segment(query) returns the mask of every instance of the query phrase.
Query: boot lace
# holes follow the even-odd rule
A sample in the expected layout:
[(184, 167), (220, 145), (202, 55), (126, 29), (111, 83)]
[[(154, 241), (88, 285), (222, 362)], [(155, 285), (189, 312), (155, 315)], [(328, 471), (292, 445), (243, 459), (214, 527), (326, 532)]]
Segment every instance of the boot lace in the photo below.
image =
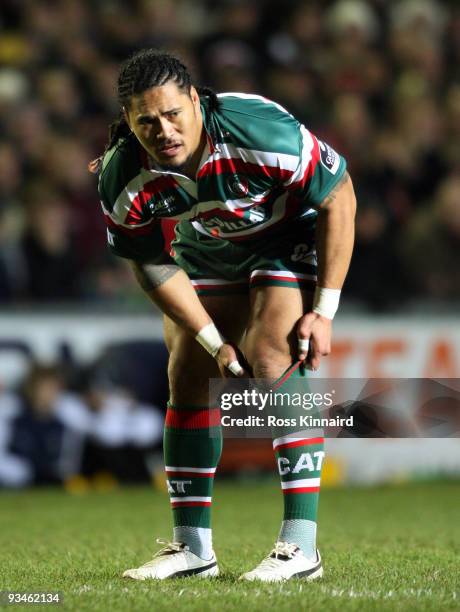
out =
[(258, 569), (262, 570), (266, 570), (275, 569), (280, 566), (280, 561), (286, 561), (294, 557), (299, 548), (296, 544), (285, 542), (276, 542), (273, 549), (269, 555), (260, 563)]
[(156, 564), (159, 557), (176, 554), (183, 551), (189, 549), (184, 543), (178, 542), (170, 542), (160, 538), (156, 538), (156, 543), (165, 545), (161, 549), (153, 554), (153, 558), (141, 567), (150, 567)]

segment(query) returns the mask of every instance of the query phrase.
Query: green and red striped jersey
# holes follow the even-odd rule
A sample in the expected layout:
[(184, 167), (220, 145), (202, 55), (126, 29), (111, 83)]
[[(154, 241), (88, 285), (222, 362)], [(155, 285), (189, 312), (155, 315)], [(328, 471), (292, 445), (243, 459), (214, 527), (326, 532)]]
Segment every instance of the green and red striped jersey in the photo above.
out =
[(121, 140), (105, 154), (99, 180), (99, 191), (107, 226), (109, 247), (116, 255), (139, 260), (153, 259), (162, 252), (163, 243), (160, 221), (165, 218), (191, 223), (198, 233), (219, 240), (244, 241), (270, 234), (301, 217), (317, 216), (316, 209), (340, 179), (346, 168), (346, 161), (325, 143), (319, 140), (281, 106), (261, 96), (236, 93), (225, 93), (218, 96), (220, 104), (217, 110), (210, 111), (204, 98), (201, 105), (207, 141), (195, 181), (179, 173), (159, 169), (133, 135)]

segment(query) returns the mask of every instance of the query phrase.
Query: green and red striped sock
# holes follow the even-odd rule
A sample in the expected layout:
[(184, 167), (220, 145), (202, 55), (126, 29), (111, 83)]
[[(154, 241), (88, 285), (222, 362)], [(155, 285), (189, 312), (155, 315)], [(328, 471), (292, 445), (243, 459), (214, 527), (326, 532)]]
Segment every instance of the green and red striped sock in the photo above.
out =
[[(308, 558), (316, 558), (316, 539), (317, 517), (322, 463), (324, 458), (324, 439), (321, 434), (313, 436), (307, 431), (300, 431), (293, 428), (273, 429), (273, 447), (275, 452), (284, 500), (284, 515), (278, 540), (296, 543)], [(277, 391), (281, 393), (304, 392), (308, 391), (306, 384), (300, 384), (299, 378), (304, 378), (298, 363), (290, 367), (280, 378), (275, 386)]]
[(164, 434), (164, 455), (168, 489), (173, 512), (174, 540), (186, 543), (192, 552), (205, 559), (210, 558), (212, 554), (211, 510), (214, 475), (222, 452), (222, 435), (220, 421), (220, 409), (203, 406), (188, 406), (168, 405), (166, 416)]

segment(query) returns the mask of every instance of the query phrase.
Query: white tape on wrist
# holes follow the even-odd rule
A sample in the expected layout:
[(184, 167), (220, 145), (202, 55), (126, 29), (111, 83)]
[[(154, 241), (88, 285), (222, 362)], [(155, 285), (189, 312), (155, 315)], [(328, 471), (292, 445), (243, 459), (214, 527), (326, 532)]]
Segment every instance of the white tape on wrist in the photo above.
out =
[(316, 287), (314, 295), (313, 306), (313, 312), (332, 320), (338, 308), (341, 291), (340, 289), (335, 289)]
[(244, 372), (243, 368), (241, 366), (238, 361), (234, 360), (236, 361), (231, 362), (227, 367), (230, 372), (236, 376), (238, 376)]
[(298, 348), (300, 353), (304, 353), (308, 354), (309, 348), (309, 339), (307, 339), (299, 338), (298, 343)]
[(209, 353), (214, 357), (216, 356), (219, 350), (225, 342), (225, 341), (216, 327), (214, 323), (210, 323), (202, 328), (194, 338), (205, 348), (205, 350)]

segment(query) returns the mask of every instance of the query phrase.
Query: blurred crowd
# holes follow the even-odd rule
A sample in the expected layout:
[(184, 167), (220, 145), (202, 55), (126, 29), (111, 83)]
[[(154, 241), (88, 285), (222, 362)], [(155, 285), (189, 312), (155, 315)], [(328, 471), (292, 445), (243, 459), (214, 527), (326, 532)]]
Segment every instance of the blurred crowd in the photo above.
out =
[(33, 485), (63, 485), (71, 491), (81, 492), (95, 484), (99, 487), (111, 487), (119, 483), (144, 482), (154, 478), (162, 463), (161, 454), (164, 414), (155, 405), (140, 401), (129, 388), (115, 385), (108, 378), (99, 376), (97, 367), (78, 372), (54, 365), (32, 363), (22, 383), (16, 390), (0, 390), (0, 487), (16, 488)]
[(125, 264), (108, 254), (94, 176), (87, 171), (87, 162), (101, 153), (107, 140), (107, 127), (119, 114), (115, 90), (119, 61), (143, 46), (159, 46), (179, 53), (192, 70), (195, 82), (219, 90), (257, 93), (278, 101), (347, 158), (359, 202), (356, 249), (346, 287), (347, 298), (373, 311), (394, 311), (420, 299), (449, 305), (460, 299), (459, 253), (460, 217), (460, 4), (455, 0), (317, 0), (301, 1), (193, 0), (2, 0), (0, 15), (0, 301), (12, 305), (76, 302), (124, 304), (143, 300)]

